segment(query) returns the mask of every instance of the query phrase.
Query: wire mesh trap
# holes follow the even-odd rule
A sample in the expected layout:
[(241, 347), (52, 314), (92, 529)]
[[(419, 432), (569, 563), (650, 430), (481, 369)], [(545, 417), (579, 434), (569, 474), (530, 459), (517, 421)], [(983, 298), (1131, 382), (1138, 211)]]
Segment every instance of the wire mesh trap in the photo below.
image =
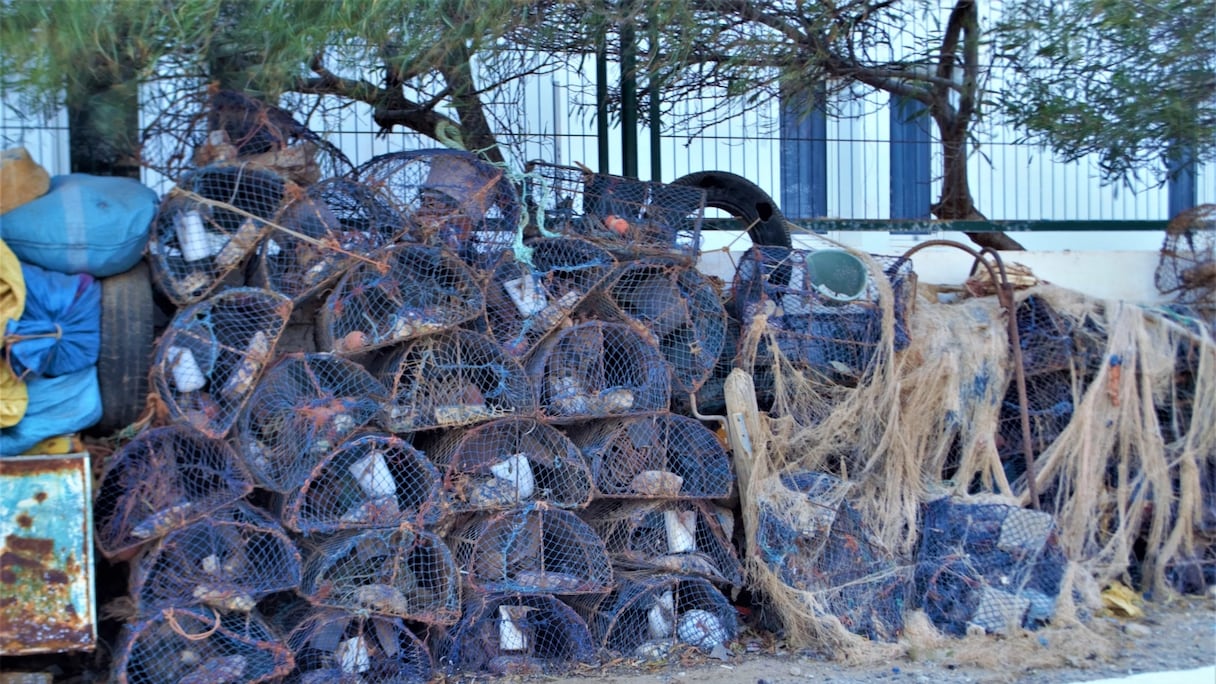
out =
[(652, 338), (622, 323), (589, 321), (560, 330), (542, 344), (528, 360), (528, 374), (538, 392), (541, 412), (552, 422), (563, 423), (586, 419), (649, 413), (666, 410), (670, 401), (670, 371)]
[(493, 339), (480, 333), (464, 330), (452, 330), (409, 342), (388, 360), (379, 377), (389, 390), (389, 400), (381, 420), (389, 430), (396, 433), (469, 425), (513, 414), (529, 415), (535, 412), (536, 402), (532, 388), (519, 362), (505, 353)]
[(675, 575), (622, 574), (616, 588), (606, 595), (572, 598), (576, 610), (585, 620), (597, 644), (610, 652), (647, 659), (659, 659), (667, 656), (671, 646), (677, 643), (685, 643), (708, 652), (733, 640), (738, 632), (736, 612), (730, 600), (704, 578)]
[(439, 332), (483, 315), (485, 301), (479, 280), (468, 266), (451, 254), (438, 248), (409, 244), (399, 244), (371, 255), (372, 263), (361, 261), (345, 273), (322, 306), (317, 320), (318, 343), (324, 350), (342, 353), (356, 353)]
[(610, 273), (616, 262), (608, 252), (586, 241), (568, 238), (543, 238), (529, 241), (525, 248), (531, 251), (531, 264), (505, 257), (495, 268), (486, 290), (486, 316), (490, 333), (510, 355), (522, 358), (532, 351), (539, 342), (567, 319), (571, 313), (589, 296)]
[(450, 508), (455, 511), (486, 511), (517, 507), (532, 501), (542, 501), (559, 508), (581, 508), (589, 502), (592, 494), (591, 474), (578, 448), (557, 429), (530, 418), (508, 417), (483, 424), (467, 430), (446, 432), (428, 452), (429, 457), (443, 472), (444, 487), (449, 496)]
[(759, 557), (787, 585), (814, 595), (818, 609), (835, 616), (846, 629), (874, 641), (895, 641), (904, 628), (903, 614), (910, 600), (911, 569), (900, 565), (893, 554), (878, 543), (858, 512), (848, 501), (849, 486), (836, 477), (818, 472), (797, 472), (782, 475), (767, 484), (778, 484), (777, 491), (763, 486), (764, 493), (759, 496), (757, 542)]
[(943, 631), (957, 635), (965, 634), (969, 625), (976, 625), (991, 633), (1002, 633), (1017, 627), (1033, 629), (1048, 622), (1054, 614), (1067, 560), (1059, 546), (1054, 519), (1047, 513), (1001, 504), (967, 504), (945, 498), (927, 503), (915, 573), (916, 592), (928, 617)]
[(256, 613), (220, 613), (208, 608), (177, 608), (166, 608), (153, 617), (124, 629), (113, 668), (114, 681), (118, 684), (164, 684), (171, 681), (180, 684), (252, 684), (277, 680), (293, 668), (293, 658), (286, 645), (279, 640)]
[(360, 365), (336, 355), (295, 353), (280, 357), (263, 375), (240, 417), (236, 432), (245, 464), (261, 485), (273, 491), (284, 493), (298, 489), (318, 462), (336, 446), (357, 430), (372, 422), (387, 397), (387, 390)]
[(703, 502), (696, 500), (635, 501), (622, 500), (598, 500), (582, 513), (582, 517), (600, 537), (615, 567), (620, 570), (651, 570), (703, 577), (711, 581), (732, 586), (742, 586), (742, 566), (715, 512)]
[(230, 447), (220, 440), (211, 439), (184, 424), (151, 429), (140, 434), (110, 458), (101, 477), (94, 505), (96, 544), (103, 554), (112, 558), (201, 519), (222, 507), (239, 500), (253, 490), (252, 480)]
[[(733, 287), (734, 305), (745, 335), (760, 313), (779, 350), (790, 362), (821, 377), (843, 383), (855, 383), (865, 377), (876, 356), (882, 333), (883, 314), (878, 289), (865, 262), (841, 250), (804, 250), (754, 245), (741, 257)], [(895, 325), (894, 349), (899, 352), (910, 343), (905, 311), (914, 292), (910, 259), (871, 256), (892, 288)], [(761, 341), (754, 367), (770, 367), (773, 357), (767, 334)], [(757, 383), (757, 390), (768, 391)]]
[(258, 251), (258, 273), (265, 285), (299, 303), (329, 284), (350, 266), (370, 254), (391, 244), (407, 230), (405, 220), (383, 195), (349, 178), (330, 178), (309, 187), (304, 194), (289, 201), (279, 214), (275, 223), (280, 229), (262, 243)]
[(701, 423), (688, 417), (661, 412), (652, 416), (600, 421), (573, 429), (571, 435), (590, 464), (597, 494), (604, 497), (641, 499), (704, 498), (727, 498), (732, 492), (734, 474), (729, 455), (715, 434)]
[(176, 305), (183, 306), (199, 301), (214, 290), (232, 273), (244, 264), (271, 228), (269, 221), (274, 219), (284, 199), (285, 181), (272, 171), (241, 166), (210, 166), (194, 172), (183, 181), (185, 185), (171, 190), (163, 199), (152, 228), (148, 251), (154, 282)]
[(511, 246), (519, 229), (520, 207), (514, 190), (501, 169), (467, 152), (448, 149), (431, 149), (389, 153), (373, 158), (356, 169), (355, 177), (362, 182), (383, 192), (409, 221), (413, 238), (420, 243), (448, 249), (473, 265), (484, 267), (495, 262), (501, 252)]
[(353, 166), (340, 150), (297, 121), (288, 111), (239, 92), (210, 87), (193, 90), (176, 89), (173, 102), (165, 102), (160, 114), (144, 128), (140, 153), (141, 164), (177, 181), (193, 167), (211, 164), (240, 162), (255, 167), (271, 169), (301, 186), (307, 186), (321, 179), (346, 174)]
[(288, 493), (283, 506), (282, 519), (285, 527), (307, 535), (376, 527), (395, 527), (406, 523), (419, 528), (438, 520), (442, 495), (440, 474), (432, 463), (420, 452), (395, 436), (379, 434), (366, 434), (341, 444), (325, 455), (297, 488)]
[(1191, 308), (1210, 325), (1216, 324), (1216, 273), (1216, 204), (1203, 204), (1181, 213), (1174, 217), (1167, 226), (1154, 279), (1158, 291), (1166, 295), (1174, 295), (1176, 301)]
[(538, 223), (548, 231), (587, 239), (625, 258), (656, 256), (692, 263), (698, 255), (706, 197), (704, 190), (689, 186), (679, 186), (592, 172), (579, 168), (533, 162), (528, 165), (527, 198), (534, 207)]
[(276, 522), (259, 510), (240, 502), (214, 512), (183, 528), (171, 532), (133, 565), (130, 594), (135, 599), (139, 615), (151, 616), (167, 608), (196, 605), (210, 607), (222, 612), (251, 612), (261, 598), (278, 591), (292, 590), (299, 586), (301, 559), (295, 546)]
[(459, 575), (450, 550), (436, 535), (399, 526), (394, 529), (381, 529), (341, 533), (319, 543), (306, 553), (301, 592), (314, 605), (340, 609), (360, 615), (372, 614), (404, 618), (430, 624), (453, 624), (459, 616)]
[(491, 594), (481, 595), (465, 604), (461, 621), (436, 642), (437, 658), (449, 673), (488, 672), (499, 675), (556, 674), (567, 670), (578, 664), (595, 662), (595, 650), (587, 625), (569, 606), (550, 595)]
[(159, 341), (154, 355), (150, 376), (151, 383), (173, 418), (183, 420), (210, 437), (221, 438), (228, 433), (257, 383), (264, 367), (269, 362), (292, 309), (290, 301), (276, 293), (250, 288), (238, 288), (223, 292), (178, 312)]
[(571, 512), (552, 508), (543, 503), (534, 503), (522, 508), (493, 514), (476, 514), (448, 536), (456, 560), (471, 588), (487, 592), (574, 594), (604, 592), (613, 585), (613, 570), (602, 541), (589, 526)]
[[(1037, 457), (1059, 438), (1073, 418), (1075, 405), (1073, 378), (1069, 371), (1056, 371), (1026, 377), (1027, 407), (1030, 430), (1030, 445), (1032, 453)], [(1025, 438), (1022, 428), (1020, 404), (1016, 384), (1011, 382), (1002, 401), (998, 421), (998, 429), (995, 441), (1008, 480), (1012, 483), (1025, 473)]]
[(357, 614), (335, 609), (320, 608), (312, 610), (287, 637), (287, 642), (294, 655), (295, 669), (284, 681), (288, 684), (356, 684), (363, 682), (382, 684), (424, 684), (430, 681), (435, 671), (429, 650), (400, 618)]

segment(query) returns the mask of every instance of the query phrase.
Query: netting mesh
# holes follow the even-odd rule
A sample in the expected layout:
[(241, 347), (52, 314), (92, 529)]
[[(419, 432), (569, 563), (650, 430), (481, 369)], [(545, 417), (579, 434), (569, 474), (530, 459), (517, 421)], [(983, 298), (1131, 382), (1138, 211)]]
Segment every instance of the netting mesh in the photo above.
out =
[(281, 295), (251, 288), (238, 288), (225, 291), (178, 312), (158, 342), (152, 364), (150, 380), (171, 417), (188, 423), (206, 435), (219, 438), (227, 434), (255, 386), (265, 365), (271, 360), (276, 343), (284, 328), (292, 310), (290, 301)]
[[(786, 360), (795, 367), (840, 383), (853, 384), (867, 376), (873, 364), (882, 335), (883, 317), (878, 288), (861, 260), (838, 250), (825, 250), (834, 255), (845, 255), (836, 260), (816, 259), (817, 251), (753, 245), (741, 258), (733, 286), (734, 307), (744, 325), (744, 336), (758, 313), (763, 315), (768, 333), (756, 351), (754, 360), (737, 359), (737, 365), (747, 370), (772, 366), (774, 357), (767, 345), (775, 343)], [(910, 343), (905, 313), (914, 292), (911, 261), (901, 258), (873, 257), (891, 288), (895, 318), (894, 349), (899, 351)], [(768, 396), (772, 389), (757, 380), (757, 391)]]
[(329, 450), (299, 486), (287, 494), (282, 512), (283, 524), (291, 529), (306, 534), (335, 532), (341, 530), (375, 527), (395, 527), (404, 523), (419, 528), (438, 520), (442, 495), (441, 478), (434, 465), (421, 453), (400, 439), (388, 435), (368, 434), (356, 437)]
[(503, 170), (467, 152), (447, 149), (432, 149), (389, 153), (374, 158), (356, 169), (355, 178), (383, 192), (407, 219), (414, 239), (424, 244), (445, 248), (458, 255), (470, 264), (483, 267), (496, 262), (499, 254), (513, 243), (519, 226), (520, 207), (513, 188), (503, 175)]
[(292, 199), (280, 212), (275, 222), (280, 229), (263, 242), (258, 252), (258, 273), (268, 287), (298, 303), (324, 288), (349, 267), (369, 254), (389, 245), (406, 230), (405, 220), (383, 195), (362, 184), (346, 178), (330, 178), (309, 187), (303, 195)]
[(245, 471), (232, 449), (224, 442), (209, 438), (188, 426), (178, 425), (148, 430), (129, 442), (106, 462), (94, 503), (95, 538), (98, 548), (110, 558), (201, 519), (214, 511), (243, 497), (252, 490), (252, 479)]
[(1216, 273), (1216, 204), (1203, 204), (1178, 214), (1168, 224), (1154, 280), (1157, 288), (1162, 294), (1174, 295), (1176, 301), (1191, 308), (1210, 325), (1216, 324)]
[(340, 609), (359, 614), (373, 614), (410, 619), (430, 624), (453, 624), (459, 616), (459, 576), (450, 550), (439, 538), (428, 532), (399, 527), (338, 534), (307, 549), (300, 592), (314, 605)]
[(667, 413), (642, 417), (601, 421), (571, 430), (571, 434), (591, 466), (597, 494), (605, 497), (628, 498), (725, 498), (731, 496), (734, 474), (729, 455), (715, 434), (701, 423), (688, 417)]
[(528, 362), (528, 373), (539, 393), (540, 409), (549, 420), (556, 422), (571, 422), (577, 420), (654, 412), (667, 409), (670, 401), (670, 371), (652, 338), (622, 323), (588, 321), (559, 331), (537, 349)]
[(244, 264), (271, 229), (270, 221), (275, 218), (284, 199), (285, 181), (273, 171), (240, 165), (215, 165), (193, 172), (164, 197), (153, 225), (148, 250), (154, 282), (177, 305), (182, 306), (198, 301), (212, 292), (231, 274)]
[(451, 673), (467, 673), (488, 672), (500, 675), (556, 674), (567, 670), (578, 664), (592, 663), (595, 658), (595, 649), (586, 624), (569, 606), (550, 595), (492, 594), (482, 595), (465, 603), (462, 620), (436, 643), (437, 660)]
[(578, 168), (534, 162), (529, 167), (527, 198), (538, 214), (538, 220), (547, 230), (586, 239), (626, 258), (657, 256), (678, 259), (690, 263), (697, 257), (706, 198), (704, 190), (591, 172)]
[(742, 587), (742, 567), (715, 511), (699, 500), (630, 501), (624, 500), (601, 500), (593, 503), (582, 516), (601, 538), (614, 565), (620, 570), (654, 570), (703, 577), (715, 582)]
[(280, 357), (263, 375), (247, 404), (236, 430), (240, 451), (246, 465), (262, 486), (278, 493), (296, 490), (320, 460), (353, 432), (371, 423), (387, 396), (387, 390), (360, 365), (336, 355), (295, 353)]
[(361, 682), (373, 682), (387, 684), (424, 684), (432, 679), (434, 668), (429, 650), (400, 618), (349, 613), (341, 610), (321, 608), (312, 610), (287, 637), (287, 642), (294, 655), (295, 669), (285, 680), (288, 684), (357, 684)]
[(256, 613), (237, 613), (221, 614), (207, 608), (179, 608), (167, 608), (154, 617), (125, 628), (113, 667), (114, 680), (120, 684), (251, 684), (276, 680), (289, 672), (293, 666), (292, 654)]
[(517, 360), (506, 354), (491, 337), (467, 330), (453, 330), (412, 341), (388, 359), (379, 377), (391, 393), (382, 420), (391, 432), (410, 432), (435, 428), (448, 428), (477, 423), (512, 414), (528, 415), (535, 411), (536, 400), (527, 376)]
[(251, 612), (261, 598), (275, 592), (295, 589), (300, 583), (300, 556), (294, 545), (276, 522), (259, 510), (241, 502), (218, 510), (184, 528), (171, 532), (133, 566), (130, 593), (135, 600), (140, 615), (151, 616), (166, 608), (196, 605), (207, 606), (223, 612)]
[(1067, 561), (1057, 542), (1055, 522), (1050, 514), (1001, 504), (970, 504), (943, 498), (927, 504), (915, 575), (917, 592), (922, 598), (924, 611), (941, 630), (954, 634), (963, 635), (969, 625), (976, 625), (991, 633), (1003, 633), (1020, 627), (1032, 629), (1045, 623), (1054, 615)]
[(509, 354), (522, 358), (532, 351), (539, 341), (568, 319), (569, 315), (607, 276), (616, 263), (613, 257), (603, 249), (585, 241), (568, 238), (546, 238), (529, 241), (525, 248), (531, 250), (529, 265), (514, 258), (505, 258), (495, 267), (486, 290), (486, 318), (491, 334)]
[(592, 494), (591, 474), (578, 448), (557, 429), (530, 418), (509, 417), (489, 422), (464, 431), (447, 431), (427, 453), (429, 457), (443, 472), (444, 489), (449, 493), (451, 510), (460, 511), (494, 510), (515, 507), (533, 501), (544, 501), (558, 508), (579, 508), (586, 505)]
[(256, 167), (272, 169), (299, 185), (306, 186), (320, 179), (348, 173), (353, 166), (341, 151), (295, 120), (288, 111), (238, 92), (209, 88), (176, 91), (176, 100), (163, 107), (160, 114), (143, 128), (140, 156), (141, 164), (177, 181), (193, 167), (215, 163), (240, 162)]
[(653, 336), (662, 354), (672, 368), (672, 392), (679, 397), (694, 392), (708, 379), (725, 343), (726, 327), (726, 313), (717, 290), (709, 279), (691, 267), (655, 260), (641, 260), (621, 265), (609, 278), (603, 288), (603, 295), (596, 300), (596, 311), (609, 320), (619, 320), (629, 323)]
[(449, 253), (436, 248), (410, 244), (399, 244), (371, 255), (372, 264), (362, 260), (344, 275), (321, 307), (318, 317), (318, 344), (323, 350), (344, 353), (362, 352), (441, 331), (482, 315), (484, 308), (484, 297), (479, 280), (465, 263)]
[(765, 499), (758, 509), (757, 542), (758, 560), (773, 568), (787, 585), (813, 594), (824, 614), (834, 616), (845, 629), (874, 641), (894, 641), (904, 629), (904, 611), (910, 607), (911, 566), (901, 565), (892, 553), (878, 544), (855, 508), (848, 502), (849, 486), (839, 479), (822, 473), (802, 472), (784, 475), (764, 483)]
[(663, 574), (655, 575), (623, 574), (616, 588), (605, 596), (579, 597), (573, 600), (577, 612), (584, 617), (597, 644), (609, 651), (632, 657), (659, 658), (666, 656), (673, 643), (685, 643), (708, 652), (733, 640), (738, 630), (736, 611), (730, 600), (704, 578)]
[(457, 561), (470, 587), (489, 592), (577, 594), (604, 592), (613, 584), (613, 571), (602, 540), (590, 527), (571, 512), (552, 508), (542, 503), (534, 503), (522, 508), (493, 514), (476, 514), (447, 537)]

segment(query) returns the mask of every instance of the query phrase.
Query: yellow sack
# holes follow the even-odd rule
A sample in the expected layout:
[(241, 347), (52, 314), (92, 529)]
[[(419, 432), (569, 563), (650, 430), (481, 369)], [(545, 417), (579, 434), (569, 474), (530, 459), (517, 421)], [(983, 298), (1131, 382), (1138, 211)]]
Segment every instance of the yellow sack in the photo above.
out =
[(28, 406), (29, 399), (26, 385), (12, 371), (7, 362), (0, 359), (0, 428), (7, 428), (17, 424), (23, 418)]
[[(10, 319), (20, 319), (24, 311), (26, 288), (18, 259), (2, 240), (0, 240), (0, 339)], [(0, 428), (11, 427), (21, 420), (28, 405), (28, 395), (25, 385), (12, 371), (7, 362), (0, 360)]]
[(50, 185), (50, 177), (47, 171), (33, 160), (25, 148), (19, 147), (0, 151), (0, 215), (40, 197), (48, 192)]

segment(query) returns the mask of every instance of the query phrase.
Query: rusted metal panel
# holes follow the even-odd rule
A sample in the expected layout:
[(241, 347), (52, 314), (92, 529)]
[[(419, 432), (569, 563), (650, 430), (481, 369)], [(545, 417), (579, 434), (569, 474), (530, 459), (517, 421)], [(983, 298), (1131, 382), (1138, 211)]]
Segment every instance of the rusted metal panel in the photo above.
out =
[(9, 655), (93, 649), (96, 639), (90, 460), (87, 453), (59, 456), (33, 456), (0, 458), (0, 655)]

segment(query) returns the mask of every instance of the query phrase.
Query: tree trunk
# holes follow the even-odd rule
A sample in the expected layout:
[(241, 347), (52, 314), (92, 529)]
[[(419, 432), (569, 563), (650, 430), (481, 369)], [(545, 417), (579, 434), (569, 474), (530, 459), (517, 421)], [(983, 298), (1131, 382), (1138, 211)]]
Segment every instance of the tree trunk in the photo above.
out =
[(484, 109), (473, 78), (471, 66), (472, 52), (462, 46), (448, 55), (447, 63), (441, 71), (451, 92), (451, 101), (460, 121), (460, 127), (464, 144), (468, 150), (492, 162), (501, 164), (506, 161), (486, 118)]
[[(969, 187), (968, 170), (968, 144), (966, 127), (953, 122), (947, 122), (938, 119), (943, 156), (943, 172), (942, 193), (938, 202), (931, 206), (932, 213), (938, 218), (944, 220), (987, 220), (975, 206)], [(966, 232), (967, 237), (979, 246), (999, 250), (1024, 250), (1023, 246), (1003, 232)]]

